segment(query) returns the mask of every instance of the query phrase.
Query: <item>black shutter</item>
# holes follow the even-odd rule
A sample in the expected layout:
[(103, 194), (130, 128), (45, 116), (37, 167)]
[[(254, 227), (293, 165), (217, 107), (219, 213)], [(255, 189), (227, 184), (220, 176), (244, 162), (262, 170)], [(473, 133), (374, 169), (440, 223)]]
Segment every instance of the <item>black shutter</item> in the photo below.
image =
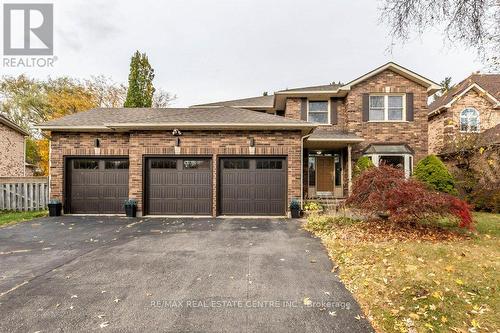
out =
[(335, 99), (331, 98), (330, 103), (330, 120), (332, 125), (336, 125), (338, 122), (338, 107), (339, 101)]
[(301, 98), (301, 120), (307, 121), (307, 98)]
[(362, 96), (362, 119), (365, 123), (366, 122), (369, 120), (369, 94), (367, 93), (363, 93)]
[(414, 98), (414, 94), (412, 93), (407, 93), (406, 96), (406, 121), (413, 121), (414, 119), (414, 102), (413, 104)]

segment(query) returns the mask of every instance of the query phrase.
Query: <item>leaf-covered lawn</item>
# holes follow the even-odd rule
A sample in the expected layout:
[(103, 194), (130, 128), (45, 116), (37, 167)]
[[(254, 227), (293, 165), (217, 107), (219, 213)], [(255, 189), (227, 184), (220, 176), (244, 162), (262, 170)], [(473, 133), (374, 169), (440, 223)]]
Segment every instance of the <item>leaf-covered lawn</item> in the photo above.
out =
[(47, 215), (47, 211), (30, 211), (26, 212), (8, 211), (0, 211), (0, 226), (4, 225), (31, 220), (35, 218), (42, 217)]
[[(352, 291), (377, 331), (383, 332), (495, 332), (500, 326), (499, 266), (500, 262), (500, 214), (475, 213), (477, 233), (471, 236), (449, 230), (433, 234), (429, 228), (407, 233), (396, 229), (386, 228), (383, 223), (367, 226), (372, 222), (344, 223), (337, 223), (331, 228), (315, 228), (314, 232), (321, 236), (334, 263), (338, 265), (339, 273), (347, 288)], [(311, 230), (313, 225), (310, 223), (305, 227)]]

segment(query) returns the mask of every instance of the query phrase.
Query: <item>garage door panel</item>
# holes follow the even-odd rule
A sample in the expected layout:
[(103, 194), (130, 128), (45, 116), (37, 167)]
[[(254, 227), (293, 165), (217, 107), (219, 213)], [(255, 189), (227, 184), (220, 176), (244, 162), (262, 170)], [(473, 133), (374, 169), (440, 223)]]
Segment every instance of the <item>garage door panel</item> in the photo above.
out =
[(148, 174), (146, 178), (148, 209), (148, 214), (159, 215), (179, 215), (196, 214), (210, 215), (211, 209), (211, 195), (212, 191), (211, 170), (211, 159), (207, 158), (149, 158), (147, 164), (147, 170)]
[(128, 159), (108, 159), (80, 158), (68, 160), (69, 165), (68, 170), (68, 197), (70, 213), (94, 213), (98, 214), (109, 213), (123, 213), (123, 203), (128, 197)]
[(223, 158), (220, 163), (221, 167), (220, 172), (220, 213), (231, 215), (283, 215), (286, 211), (286, 159), (282, 158)]

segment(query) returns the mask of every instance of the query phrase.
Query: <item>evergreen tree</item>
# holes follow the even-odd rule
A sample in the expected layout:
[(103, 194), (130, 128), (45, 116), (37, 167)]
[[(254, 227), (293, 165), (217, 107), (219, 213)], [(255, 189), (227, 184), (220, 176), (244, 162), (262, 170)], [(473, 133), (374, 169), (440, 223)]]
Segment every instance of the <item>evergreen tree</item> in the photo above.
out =
[(415, 178), (429, 185), (433, 189), (438, 191), (456, 195), (457, 191), (455, 188), (455, 182), (452, 176), (444, 164), (436, 155), (430, 155), (420, 161), (415, 168), (414, 174)]
[(137, 50), (131, 59), (129, 78), (129, 84), (126, 99), (124, 103), (124, 107), (151, 107), (155, 90), (152, 82), (154, 78), (154, 71), (149, 63), (148, 58), (145, 53), (141, 53)]

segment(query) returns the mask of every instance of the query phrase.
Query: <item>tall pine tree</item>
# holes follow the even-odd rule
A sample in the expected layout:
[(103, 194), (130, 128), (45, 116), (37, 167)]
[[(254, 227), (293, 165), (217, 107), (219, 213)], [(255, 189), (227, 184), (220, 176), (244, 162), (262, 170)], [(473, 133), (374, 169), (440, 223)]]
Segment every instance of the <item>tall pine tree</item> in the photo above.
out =
[(126, 99), (124, 103), (124, 107), (151, 107), (155, 90), (152, 82), (154, 78), (154, 71), (149, 62), (146, 54), (136, 51), (131, 59), (129, 78), (129, 84)]

